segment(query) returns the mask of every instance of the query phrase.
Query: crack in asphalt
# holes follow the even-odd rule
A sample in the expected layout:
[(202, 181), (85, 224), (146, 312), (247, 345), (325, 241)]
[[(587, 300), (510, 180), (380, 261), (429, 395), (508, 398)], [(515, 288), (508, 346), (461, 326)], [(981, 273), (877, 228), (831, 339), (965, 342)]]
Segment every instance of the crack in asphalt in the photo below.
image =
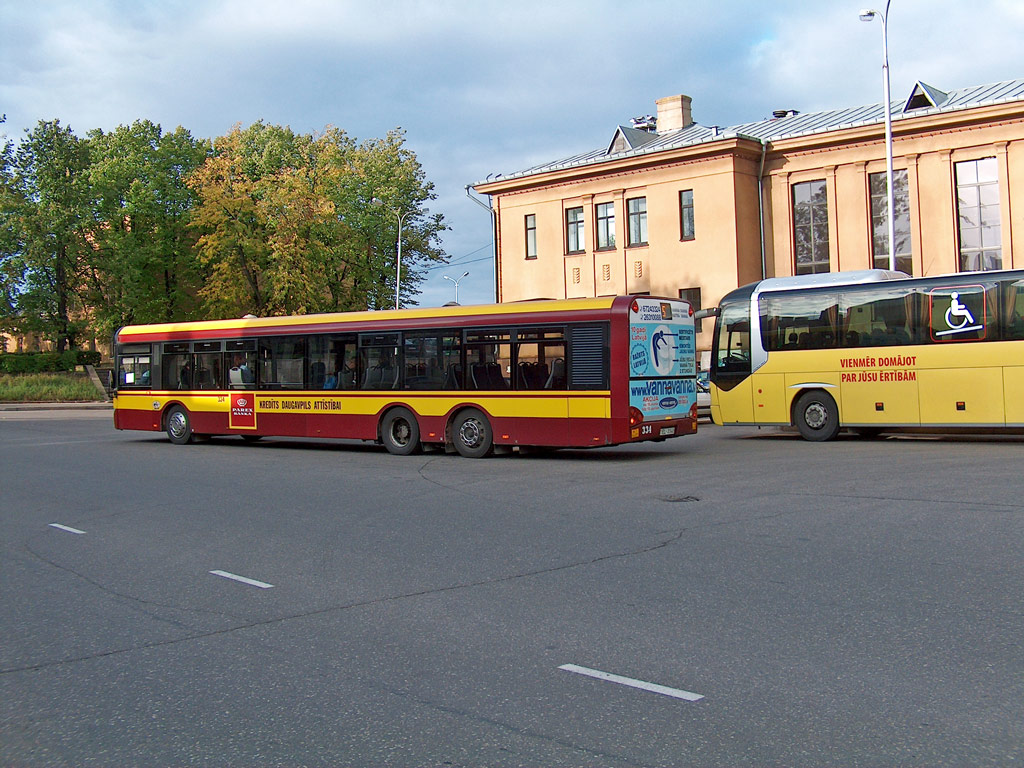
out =
[[(193, 633), (183, 637), (137, 644), (132, 646), (112, 649), (82, 656), (7, 668), (0, 668), (0, 675), (37, 670), (84, 662), (141, 650), (145, 650), (230, 634), (245, 630), (342, 611), (439, 594), (496, 585), (593, 565), (608, 561), (639, 556), (662, 549), (679, 540), (690, 529), (684, 528), (656, 543), (636, 549), (520, 573), (385, 596), (270, 618), (221, 629), (198, 633)], [(26, 547), (29, 552), (44, 562), (73, 574), (101, 590), (129, 601), (172, 609), (186, 611), (191, 609), (148, 602), (138, 598), (116, 592), (66, 567), (52, 562)], [(180, 623), (160, 617), (153, 617), (184, 627)], [(217, 613), (222, 616), (229, 614)]]
[(863, 494), (823, 493), (810, 491), (804, 492), (791, 490), (776, 495), (830, 498), (841, 499), (856, 499), (878, 501), (903, 502), (969, 506), (991, 507), (1013, 509), (1023, 509), (1024, 505), (1007, 502), (989, 502), (974, 500), (923, 498), (873, 495), (869, 494)]

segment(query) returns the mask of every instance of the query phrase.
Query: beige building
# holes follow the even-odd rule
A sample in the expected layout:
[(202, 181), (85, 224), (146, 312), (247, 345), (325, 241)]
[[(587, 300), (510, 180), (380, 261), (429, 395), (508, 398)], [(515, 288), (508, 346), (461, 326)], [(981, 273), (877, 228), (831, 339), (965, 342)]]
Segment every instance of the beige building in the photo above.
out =
[[(490, 195), (497, 235), (498, 301), (640, 293), (686, 298), (703, 307), (712, 306), (731, 288), (766, 277), (889, 265), (884, 118), (882, 104), (807, 114), (782, 109), (768, 119), (725, 128), (694, 123), (690, 97), (680, 95), (657, 100), (657, 114), (617, 128), (606, 147), (476, 184), (476, 191)], [(919, 82), (904, 101), (892, 104), (896, 266), (917, 276), (980, 269), (1024, 267), (1024, 79), (945, 92)], [(707, 323), (698, 343), (706, 350), (711, 344)]]

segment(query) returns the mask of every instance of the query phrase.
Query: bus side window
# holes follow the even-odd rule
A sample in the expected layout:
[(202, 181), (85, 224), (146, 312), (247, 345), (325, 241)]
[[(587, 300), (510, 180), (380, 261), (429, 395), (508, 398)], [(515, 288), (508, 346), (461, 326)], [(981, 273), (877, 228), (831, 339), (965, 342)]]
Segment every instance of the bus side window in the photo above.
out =
[(233, 389), (238, 389), (252, 387), (255, 381), (256, 356), (254, 352), (248, 351), (236, 351), (229, 354), (230, 366), (228, 373), (229, 387)]
[(1024, 339), (1024, 281), (1015, 281), (1008, 285), (1003, 304), (1005, 308), (1003, 312), (1003, 329), (1002, 338), (1009, 340)]
[(191, 377), (190, 354), (183, 354), (179, 353), (169, 354), (165, 352), (162, 358), (162, 388), (166, 390), (183, 390), (190, 389), (192, 385)]

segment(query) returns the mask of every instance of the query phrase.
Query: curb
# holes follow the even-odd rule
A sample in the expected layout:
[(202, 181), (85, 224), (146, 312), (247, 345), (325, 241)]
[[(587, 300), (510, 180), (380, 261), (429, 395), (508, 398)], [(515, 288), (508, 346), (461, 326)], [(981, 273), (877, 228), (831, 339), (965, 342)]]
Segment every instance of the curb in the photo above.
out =
[(0, 403), (0, 412), (19, 411), (41, 411), (64, 410), (76, 411), (87, 410), (113, 410), (113, 403), (94, 402), (76, 403), (72, 402), (64, 403), (59, 402), (37, 403), (21, 402), (23, 403)]

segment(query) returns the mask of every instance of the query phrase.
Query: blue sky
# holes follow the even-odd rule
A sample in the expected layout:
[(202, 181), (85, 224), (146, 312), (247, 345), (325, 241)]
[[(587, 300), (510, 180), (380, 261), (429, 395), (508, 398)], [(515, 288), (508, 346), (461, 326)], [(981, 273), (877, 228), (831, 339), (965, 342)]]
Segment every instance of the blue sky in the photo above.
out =
[[(452, 229), (443, 240), (452, 264), (432, 270), (419, 302), (433, 306), (452, 299), (454, 286), (442, 277), (471, 272), (458, 288), (461, 304), (493, 300), (492, 234), (488, 213), (466, 197), (465, 185), (608, 144), (616, 125), (655, 111), (655, 99), (684, 92), (693, 98), (693, 119), (704, 125), (727, 125), (762, 119), (778, 108), (810, 111), (881, 102), (881, 24), (857, 19), (861, 7), (879, 7), (885, 0), (718, 0), (650, 0), (446, 1), (380, 0), (371, 3), (323, 0), (92, 0), (0, 0), (0, 112), (7, 114), (6, 133), (16, 139), (39, 120), (58, 118), (80, 134), (149, 118), (169, 131), (180, 124), (198, 136), (214, 137), (259, 119), (312, 133), (334, 124), (359, 140), (380, 136), (400, 125), (438, 193), (431, 210), (443, 213)], [(905, 98), (918, 79), (944, 90), (1024, 77), (1024, 3), (1019, 0), (892, 0), (889, 15), (889, 48), (893, 100)]]

